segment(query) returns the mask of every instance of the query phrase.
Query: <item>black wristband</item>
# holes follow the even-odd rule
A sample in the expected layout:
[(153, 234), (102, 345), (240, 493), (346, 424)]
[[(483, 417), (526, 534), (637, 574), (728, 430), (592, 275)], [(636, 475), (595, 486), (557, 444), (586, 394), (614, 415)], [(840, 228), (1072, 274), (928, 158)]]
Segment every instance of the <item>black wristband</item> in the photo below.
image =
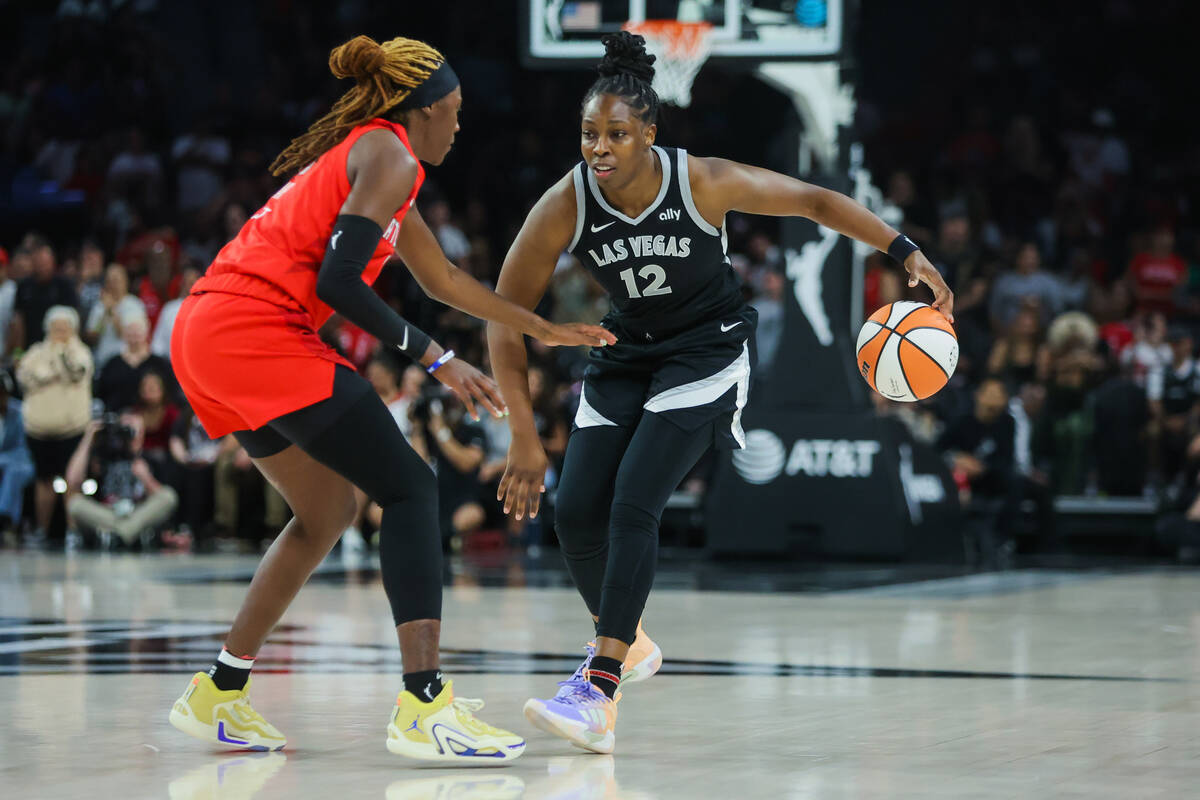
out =
[(901, 233), (890, 244), (887, 251), (890, 256), (898, 262), (903, 265), (909, 256), (920, 249), (918, 245), (905, 235)]

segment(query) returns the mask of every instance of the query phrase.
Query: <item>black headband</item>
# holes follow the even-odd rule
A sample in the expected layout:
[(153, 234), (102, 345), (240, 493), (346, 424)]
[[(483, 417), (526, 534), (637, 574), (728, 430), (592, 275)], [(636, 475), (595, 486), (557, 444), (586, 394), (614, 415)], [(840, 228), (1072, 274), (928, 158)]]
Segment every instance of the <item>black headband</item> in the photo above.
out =
[(413, 89), (407, 97), (395, 107), (400, 110), (407, 110), (429, 106), (451, 93), (460, 83), (458, 78), (448, 62), (443, 61), (441, 65), (423, 82)]

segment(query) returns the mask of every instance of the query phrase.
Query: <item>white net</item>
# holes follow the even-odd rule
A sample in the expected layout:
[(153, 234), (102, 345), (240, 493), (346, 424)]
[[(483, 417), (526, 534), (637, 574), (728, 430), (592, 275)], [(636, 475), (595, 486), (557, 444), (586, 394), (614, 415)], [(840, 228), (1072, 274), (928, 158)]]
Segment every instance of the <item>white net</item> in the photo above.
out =
[(694, 79), (711, 52), (711, 36), (713, 25), (702, 22), (681, 22), (674, 20), (649, 20), (639, 23), (627, 23), (624, 28), (645, 37), (647, 51), (656, 56), (653, 87), (662, 101), (686, 108), (691, 102), (691, 89)]

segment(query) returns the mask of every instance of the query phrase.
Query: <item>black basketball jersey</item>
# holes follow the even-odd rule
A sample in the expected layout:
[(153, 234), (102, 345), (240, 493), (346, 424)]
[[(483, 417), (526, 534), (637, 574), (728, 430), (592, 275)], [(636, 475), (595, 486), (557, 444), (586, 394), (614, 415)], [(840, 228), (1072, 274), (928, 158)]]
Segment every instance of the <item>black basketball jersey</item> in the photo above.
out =
[(590, 168), (582, 161), (573, 172), (577, 209), (576, 230), (569, 250), (594, 275), (611, 297), (613, 310), (608, 319), (616, 323), (618, 337), (623, 333), (637, 341), (658, 341), (707, 321), (729, 315), (744, 305), (739, 282), (729, 262), (724, 224), (719, 230), (700, 217), (692, 199), (685, 149), (651, 147), (662, 167), (662, 185), (654, 202), (634, 220), (607, 203)]

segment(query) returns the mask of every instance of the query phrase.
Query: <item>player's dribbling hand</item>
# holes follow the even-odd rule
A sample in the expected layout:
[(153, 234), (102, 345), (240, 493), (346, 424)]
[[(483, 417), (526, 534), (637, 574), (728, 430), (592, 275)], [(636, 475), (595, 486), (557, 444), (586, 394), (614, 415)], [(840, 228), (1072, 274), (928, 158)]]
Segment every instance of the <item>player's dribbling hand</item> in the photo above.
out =
[(943, 314), (950, 323), (954, 323), (953, 312), (953, 294), (937, 269), (932, 265), (921, 251), (914, 251), (905, 262), (904, 266), (909, 275), (908, 286), (912, 288), (917, 286), (920, 281), (927, 284), (933, 292), (934, 299), (930, 306)]
[(453, 358), (433, 372), (433, 376), (452, 391), (463, 403), (473, 420), (478, 422), (480, 418), (475, 406), (476, 401), (497, 418), (502, 418), (507, 412), (507, 407), (503, 400), (497, 385), (492, 379), (468, 363), (458, 358)]
[(502, 502), (505, 515), (515, 510), (515, 518), (520, 521), (527, 511), (530, 518), (535, 518), (539, 512), (541, 495), (545, 490), (544, 480), (549, 461), (537, 436), (527, 438), (514, 436), (510, 445), (506, 467), (497, 492), (497, 500)]
[(615, 344), (617, 340), (616, 336), (602, 326), (582, 323), (571, 323), (567, 324), (549, 324), (546, 331), (536, 337), (548, 346), (588, 346), (597, 347)]

